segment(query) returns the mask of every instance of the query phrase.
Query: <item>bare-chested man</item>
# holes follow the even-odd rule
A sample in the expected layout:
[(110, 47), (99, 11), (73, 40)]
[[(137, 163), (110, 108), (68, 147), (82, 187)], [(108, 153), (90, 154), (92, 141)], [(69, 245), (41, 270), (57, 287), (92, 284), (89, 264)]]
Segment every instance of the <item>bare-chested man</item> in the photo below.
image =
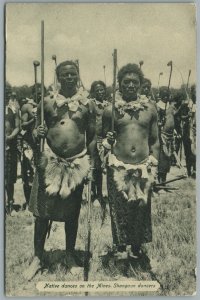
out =
[[(103, 128), (104, 136), (108, 136), (103, 142), (105, 148), (110, 148), (109, 145), (113, 143), (113, 153), (108, 153), (107, 174), (108, 196), (111, 215), (111, 221), (113, 240), (118, 258), (124, 257), (125, 253), (134, 258), (138, 258), (141, 253), (141, 244), (152, 241), (151, 220), (151, 185), (154, 180), (154, 176), (151, 170), (151, 165), (156, 164), (159, 152), (157, 118), (157, 113), (154, 105), (144, 96), (140, 96), (138, 93), (143, 81), (143, 74), (139, 67), (135, 64), (128, 64), (120, 69), (118, 74), (119, 90), (116, 95), (114, 128), (116, 133), (111, 132), (112, 109), (111, 105), (105, 109), (103, 116)], [(151, 146), (154, 156), (149, 157), (150, 147)]]
[[(32, 91), (33, 99), (28, 99), (21, 107), (21, 142), (22, 154), (21, 163), (22, 175), (24, 194), (26, 202), (23, 205), (23, 209), (25, 209), (29, 203), (30, 195), (33, 181), (34, 173), (34, 157), (33, 153), (36, 149), (35, 148), (35, 142), (33, 139), (32, 133), (34, 128), (37, 115), (37, 103), (39, 103), (41, 99), (41, 84), (37, 83), (37, 98), (36, 100), (35, 85), (32, 87)], [(45, 94), (46, 92), (46, 88), (44, 88)]]
[(167, 174), (170, 170), (171, 164), (171, 160), (172, 156), (175, 151), (174, 137), (175, 119), (174, 117), (176, 112), (175, 108), (174, 103), (175, 102), (169, 101), (169, 91), (168, 87), (162, 86), (160, 89), (159, 97), (160, 99), (157, 104), (158, 116), (159, 133), (160, 143), (160, 151), (158, 169), (158, 178), (159, 182), (165, 182), (166, 180)]
[[(66, 259), (67, 269), (71, 269), (72, 266), (76, 265), (74, 258), (75, 252), (74, 252), (78, 227), (78, 222), (82, 199), (82, 195), (84, 180), (88, 175), (93, 162), (92, 147), (95, 136), (95, 110), (92, 101), (83, 96), (77, 89), (77, 85), (79, 77), (78, 69), (75, 63), (71, 61), (65, 61), (58, 65), (57, 70), (57, 74), (58, 80), (61, 86), (59, 93), (45, 98), (44, 105), (44, 115), (46, 127), (39, 124), (36, 130), (34, 130), (34, 135), (38, 141), (42, 138), (46, 137), (45, 149), (37, 165), (37, 173), (38, 187), (36, 182), (34, 182), (32, 190), (29, 208), (33, 213), (36, 218), (35, 222), (34, 245), (35, 255), (33, 261), (25, 275), (27, 279), (31, 279), (41, 267), (45, 240), (48, 229), (49, 220), (65, 222), (66, 246)], [(40, 120), (40, 112), (38, 112), (38, 120)], [(89, 159), (89, 155), (91, 159), (91, 165)]]
[(10, 92), (6, 90), (5, 107), (5, 187), (7, 195), (7, 211), (10, 215), (12, 213), (14, 200), (14, 185), (16, 181), (17, 177), (17, 136), (19, 132), (20, 128), (19, 112), (18, 107), (13, 100), (13, 98)]
[(93, 175), (94, 173), (94, 182), (92, 183), (93, 201), (98, 200), (103, 210), (103, 216), (104, 218), (106, 204), (105, 203), (102, 192), (102, 184), (103, 180), (102, 169), (102, 156), (103, 152), (102, 139), (102, 117), (104, 109), (108, 106), (109, 103), (106, 99), (106, 86), (104, 82), (100, 81), (94, 81), (91, 86), (90, 93), (90, 97), (91, 97), (93, 102), (94, 102), (96, 114), (96, 129), (97, 143), (95, 151), (95, 169)]

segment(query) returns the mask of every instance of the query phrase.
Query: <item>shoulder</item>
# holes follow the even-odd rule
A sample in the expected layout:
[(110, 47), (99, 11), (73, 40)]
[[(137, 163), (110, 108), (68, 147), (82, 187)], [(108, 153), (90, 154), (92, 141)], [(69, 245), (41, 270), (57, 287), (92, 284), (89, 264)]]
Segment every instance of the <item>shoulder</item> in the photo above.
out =
[[(55, 99), (52, 97), (48, 95), (48, 97), (47, 95), (44, 99), (44, 104), (45, 108), (52, 107), (55, 102)], [(40, 105), (41, 107), (41, 103), (40, 101)]]
[(32, 110), (33, 106), (31, 105), (33, 104), (28, 103), (24, 104), (21, 108), (21, 112), (23, 113), (28, 112), (31, 110)]

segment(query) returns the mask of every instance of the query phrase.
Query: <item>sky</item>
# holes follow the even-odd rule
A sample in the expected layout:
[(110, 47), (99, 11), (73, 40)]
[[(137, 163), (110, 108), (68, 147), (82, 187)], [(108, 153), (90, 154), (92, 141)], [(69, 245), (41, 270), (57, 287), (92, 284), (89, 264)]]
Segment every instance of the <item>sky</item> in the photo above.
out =
[[(128, 3), (124, 4), (60, 4), (56, 3), (46, 4), (33, 4), (29, 3), (23, 4), (11, 3), (6, 5), (6, 79), (11, 85), (16, 86), (26, 84), (31, 86), (34, 82), (34, 75), (33, 60), (41, 60), (41, 20), (44, 20), (45, 40), (44, 44), (45, 50), (45, 85), (49, 86), (53, 81), (55, 65), (51, 55), (56, 55), (58, 63), (70, 59), (79, 59), (81, 79), (85, 87), (89, 88), (94, 80), (105, 80), (103, 66), (105, 66), (106, 84), (111, 86), (113, 79), (113, 63), (112, 56), (113, 50), (117, 49), (118, 68), (128, 63), (137, 63), (141, 60), (145, 62), (142, 67), (145, 77), (151, 79), (153, 85), (157, 88), (159, 73), (164, 72), (160, 79), (160, 85), (168, 85), (170, 69), (167, 64), (171, 59), (173, 63), (173, 71), (171, 81), (171, 86), (178, 88), (183, 82), (187, 82), (188, 73), (191, 69), (190, 83), (196, 83), (196, 13), (194, 4), (143, 4)], [(38, 77), (40, 80), (40, 68), (38, 68)]]

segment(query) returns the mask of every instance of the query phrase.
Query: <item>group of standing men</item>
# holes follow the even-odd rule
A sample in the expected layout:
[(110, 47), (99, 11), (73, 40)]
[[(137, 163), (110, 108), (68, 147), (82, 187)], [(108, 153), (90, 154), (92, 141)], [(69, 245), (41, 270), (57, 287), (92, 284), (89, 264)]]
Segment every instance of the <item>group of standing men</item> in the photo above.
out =
[[(34, 242), (34, 259), (25, 273), (25, 277), (29, 280), (41, 269), (45, 242), (50, 222), (55, 221), (65, 222), (66, 248), (66, 263), (68, 270), (78, 263), (75, 253), (75, 246), (84, 185), (88, 180), (92, 180), (92, 186), (93, 200), (98, 199), (105, 217), (106, 203), (102, 193), (103, 170), (105, 170), (107, 181), (108, 198), (111, 220), (111, 226), (115, 256), (119, 258), (138, 259), (141, 255), (141, 244), (152, 241), (151, 220), (151, 199), (152, 187), (155, 182), (158, 166), (158, 178), (160, 182), (166, 182), (166, 176), (169, 171), (171, 157), (175, 150), (174, 141), (175, 117), (186, 104), (176, 109), (173, 101), (169, 101), (169, 90), (164, 87), (160, 88), (160, 98), (157, 103), (151, 96), (151, 81), (145, 78), (139, 66), (135, 64), (129, 64), (121, 68), (118, 73), (118, 88), (115, 95), (115, 104), (113, 108), (112, 99), (107, 98), (106, 85), (101, 81), (93, 81), (89, 95), (81, 89), (76, 88), (79, 81), (79, 69), (74, 61), (64, 61), (57, 66), (56, 72), (60, 87), (58, 93), (48, 94), (44, 100), (44, 106), (41, 111), (41, 102), (37, 105), (33, 99), (21, 106), (21, 128), (20, 127), (18, 108), (12, 108), (12, 98), (6, 104), (6, 175), (6, 187), (9, 210), (12, 210), (14, 186), (16, 179), (16, 173), (12, 166), (15, 162), (16, 153), (12, 150), (21, 129), (21, 135), (27, 146), (23, 149), (22, 169), (28, 170), (26, 158), (30, 161), (30, 156), (28, 150), (32, 150), (31, 160), (34, 161), (35, 175), (33, 180), (33, 170), (29, 171), (29, 179), (26, 170), (23, 179), (25, 196), (30, 210), (35, 217)], [(40, 114), (44, 110), (45, 124), (41, 124)], [(44, 150), (40, 153), (40, 143), (45, 140)], [(188, 110), (188, 119), (190, 123), (190, 110)], [(111, 129), (114, 122), (114, 131)]]

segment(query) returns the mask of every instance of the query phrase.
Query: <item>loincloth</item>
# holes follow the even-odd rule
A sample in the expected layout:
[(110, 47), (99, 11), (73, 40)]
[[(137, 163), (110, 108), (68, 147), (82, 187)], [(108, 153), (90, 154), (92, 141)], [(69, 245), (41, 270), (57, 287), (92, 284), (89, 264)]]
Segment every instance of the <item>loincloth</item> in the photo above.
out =
[(82, 183), (85, 177), (87, 177), (90, 169), (89, 155), (86, 155), (87, 150), (85, 149), (80, 153), (70, 158), (62, 158), (58, 156), (48, 147), (44, 151), (40, 160), (39, 166), (44, 172), (44, 179), (47, 195), (59, 195), (62, 199), (67, 198), (76, 187)]
[(152, 168), (157, 166), (157, 161), (154, 157), (150, 156), (141, 162), (137, 164), (127, 164), (123, 162), (118, 160), (114, 154), (109, 153), (108, 158), (108, 166), (112, 168), (114, 172), (113, 177), (117, 187), (118, 191), (121, 191), (127, 199), (128, 201), (143, 200), (146, 204), (147, 200), (149, 191), (152, 185), (156, 178), (156, 168)]
[(21, 142), (23, 143), (22, 150), (22, 156), (21, 167), (21, 171), (22, 179), (24, 183), (29, 183), (27, 184), (32, 185), (33, 181), (35, 167), (34, 166), (34, 158), (33, 151), (30, 145), (24, 140)]
[(153, 167), (149, 166), (150, 161), (148, 158), (139, 164), (126, 164), (118, 160), (113, 154), (109, 154), (107, 169), (107, 179), (108, 199), (111, 217), (111, 223), (113, 242), (116, 245), (140, 245), (143, 243), (152, 242), (151, 210), (151, 184), (154, 180)]
[(14, 140), (6, 147), (5, 156), (5, 167), (4, 172), (5, 180), (5, 184), (11, 184), (16, 182), (17, 178), (17, 145), (16, 140)]
[(161, 146), (162, 150), (167, 157), (171, 157), (174, 151), (174, 137), (173, 133), (171, 134), (167, 133), (163, 131), (161, 131), (161, 136), (160, 134), (161, 140)]

